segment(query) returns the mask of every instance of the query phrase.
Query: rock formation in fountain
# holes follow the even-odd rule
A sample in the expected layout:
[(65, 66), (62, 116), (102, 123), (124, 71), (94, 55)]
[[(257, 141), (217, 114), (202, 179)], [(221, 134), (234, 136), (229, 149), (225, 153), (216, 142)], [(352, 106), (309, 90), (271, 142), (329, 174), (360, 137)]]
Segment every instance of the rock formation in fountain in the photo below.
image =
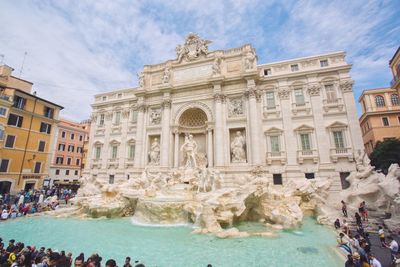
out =
[[(147, 167), (140, 176), (132, 178), (122, 183), (106, 184), (91, 177), (82, 179), (82, 184), (74, 200), (75, 208), (70, 208), (68, 213), (57, 212), (56, 215), (66, 214), (85, 215), (92, 217), (104, 216), (109, 217), (132, 216), (134, 221), (141, 224), (158, 224), (167, 225), (172, 224), (193, 223), (196, 233), (211, 233), (220, 237), (241, 236), (249, 235), (233, 227), (235, 223), (246, 221), (262, 222), (269, 226), (273, 225), (274, 229), (287, 229), (296, 227), (301, 224), (304, 211), (315, 211), (329, 189), (330, 183), (328, 179), (302, 180), (289, 182), (284, 186), (279, 186), (269, 183), (262, 171), (256, 168), (252, 175), (245, 175), (237, 179), (238, 187), (224, 187), (224, 176), (217, 170), (203, 167), (191, 168), (198, 164), (188, 157), (192, 162), (186, 167), (172, 170), (168, 173), (151, 173)], [(266, 230), (262, 235), (271, 235), (266, 226)]]
[(332, 224), (335, 219), (341, 214), (340, 201), (343, 200), (347, 203), (348, 210), (357, 211), (360, 203), (365, 201), (369, 210), (377, 210), (386, 212), (391, 214), (391, 218), (385, 222), (389, 228), (396, 229), (400, 228), (400, 169), (397, 163), (391, 165), (386, 176), (382, 173), (375, 171), (371, 165), (368, 157), (365, 153), (359, 155), (356, 160), (357, 164), (357, 171), (350, 174), (346, 179), (350, 183), (349, 187), (338, 194), (331, 194), (325, 204), (320, 203), (317, 210), (318, 222), (326, 224)]
[(304, 213), (316, 215), (319, 222), (325, 224), (331, 224), (340, 212), (340, 199), (346, 201), (349, 208), (356, 209), (361, 201), (366, 201), (369, 209), (384, 209), (392, 212), (392, 218), (386, 223), (398, 226), (400, 217), (400, 167), (396, 164), (391, 165), (387, 177), (373, 170), (366, 155), (360, 155), (357, 159), (357, 170), (347, 178), (351, 186), (340, 193), (330, 193), (331, 179), (292, 179), (283, 186), (270, 184), (261, 167), (255, 168), (252, 174), (236, 176), (236, 187), (228, 187), (224, 185), (224, 177), (218, 170), (204, 167), (197, 154), (194, 143), (190, 145), (191, 139), (187, 139), (189, 145), (184, 148), (187, 155), (184, 167), (171, 170), (167, 173), (150, 172), (150, 168), (145, 168), (141, 175), (122, 182), (108, 184), (90, 177), (83, 178), (77, 196), (72, 200), (75, 204), (74, 208), (64, 209), (54, 212), (58, 216), (75, 215), (95, 217), (105, 216), (112, 217), (132, 216), (135, 223), (164, 225), (193, 223), (195, 233), (211, 233), (220, 237), (241, 236), (250, 235), (233, 227), (236, 222), (253, 221), (265, 223), (266, 231), (260, 235), (272, 235), (267, 228), (282, 229), (295, 228), (301, 224)]

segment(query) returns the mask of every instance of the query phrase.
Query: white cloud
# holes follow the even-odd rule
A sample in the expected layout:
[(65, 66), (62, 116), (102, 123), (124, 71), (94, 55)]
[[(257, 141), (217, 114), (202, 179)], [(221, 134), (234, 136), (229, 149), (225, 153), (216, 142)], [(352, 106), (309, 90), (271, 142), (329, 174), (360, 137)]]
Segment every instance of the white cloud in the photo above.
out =
[(266, 58), (278, 60), (336, 50), (346, 50), (350, 61), (354, 64), (353, 76), (357, 86), (372, 86), (383, 79), (371, 79), (371, 74), (390, 79), (387, 64), (398, 44), (393, 36), (400, 36), (400, 26), (384, 28), (396, 11), (391, 1), (259, 1), (230, 0), (205, 2), (201, 0), (139, 1), (118, 0), (112, 1), (16, 1), (0, 1), (0, 25), (4, 25), (0, 37), (0, 54), (5, 54), (5, 62), (18, 70), (25, 50), (28, 54), (22, 77), (34, 82), (39, 95), (64, 106), (63, 115), (71, 119), (79, 120), (89, 117), (93, 94), (136, 85), (136, 73), (146, 64), (155, 64), (174, 57), (176, 45), (182, 42), (186, 34), (191, 31), (213, 41), (210, 49), (224, 49), (251, 43), (256, 47), (261, 63), (266, 63)]
[(390, 29), (392, 35), (385, 36), (391, 16), (398, 16), (399, 9), (389, 1), (299, 1), (290, 9), (290, 17), (284, 28), (286, 34), (282, 35), (281, 41), (289, 56), (302, 56), (339, 50), (347, 51), (347, 60), (353, 63), (352, 75), (356, 82), (356, 98), (363, 89), (388, 86), (390, 78), (390, 72), (388, 66), (388, 62), (398, 46), (398, 38), (393, 37), (400, 34), (400, 29), (398, 25)]

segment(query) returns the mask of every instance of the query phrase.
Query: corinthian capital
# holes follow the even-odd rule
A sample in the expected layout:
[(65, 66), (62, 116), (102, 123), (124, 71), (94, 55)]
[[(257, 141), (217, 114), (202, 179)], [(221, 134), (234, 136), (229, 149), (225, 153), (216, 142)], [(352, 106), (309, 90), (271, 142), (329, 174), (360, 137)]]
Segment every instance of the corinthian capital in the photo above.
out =
[(145, 112), (147, 108), (147, 107), (144, 103), (140, 103), (139, 105), (138, 103), (137, 109), (138, 107), (138, 111)]
[(278, 90), (278, 95), (280, 99), (289, 99), (290, 93), (290, 91), (288, 87), (280, 87)]
[(255, 88), (257, 87), (250, 87), (246, 92), (245, 90), (244, 95), (247, 99), (251, 98), (255, 98), (258, 102), (261, 100), (261, 95), (260, 91)]
[(346, 80), (341, 82), (340, 83), (340, 89), (344, 92), (350, 92), (352, 91), (352, 87), (354, 82), (351, 80)]
[(310, 96), (316, 96), (320, 95), (320, 90), (321, 86), (317, 84), (311, 84), (308, 88), (307, 90)]
[(165, 109), (170, 108), (171, 106), (171, 99), (164, 99), (162, 103), (162, 108)]
[(214, 97), (214, 101), (216, 102), (220, 102), (224, 103), (226, 100), (226, 95), (221, 93), (215, 93), (213, 97)]

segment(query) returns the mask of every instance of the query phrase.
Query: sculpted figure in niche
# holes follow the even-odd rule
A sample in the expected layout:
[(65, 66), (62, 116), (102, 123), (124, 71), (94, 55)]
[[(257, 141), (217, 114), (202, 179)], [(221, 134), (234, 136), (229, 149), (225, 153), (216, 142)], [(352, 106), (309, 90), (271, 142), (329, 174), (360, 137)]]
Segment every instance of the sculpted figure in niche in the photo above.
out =
[(248, 51), (245, 58), (245, 68), (246, 70), (250, 70), (255, 68), (255, 62), (256, 56), (254, 52), (254, 50), (250, 50), (252, 51)]
[(194, 136), (190, 134), (187, 136), (185, 136), (185, 141), (184, 143), (181, 147), (181, 151), (183, 151), (185, 163), (185, 168), (196, 168), (197, 166), (196, 158), (197, 152), (197, 146), (198, 148), (196, 141), (194, 141), (193, 137)]
[(150, 162), (150, 164), (154, 165), (158, 165), (160, 160), (160, 145), (158, 141), (158, 138), (154, 138), (153, 142), (152, 142), (149, 154)]
[(243, 115), (243, 103), (241, 99), (234, 99), (230, 101), (229, 110), (229, 115), (232, 116), (236, 116)]
[(160, 124), (161, 120), (161, 114), (160, 110), (157, 109), (153, 109), (150, 115), (150, 120), (151, 124), (155, 125)]
[(222, 74), (221, 73), (221, 69), (220, 66), (221, 62), (221, 58), (220, 57), (216, 57), (214, 61), (212, 67), (212, 74), (213, 76), (218, 75)]
[(231, 144), (231, 151), (232, 159), (232, 163), (241, 163), (246, 162), (245, 145), (245, 139), (242, 134), (241, 131), (237, 131), (234, 139)]
[(144, 75), (142, 71), (141, 73), (137, 74), (138, 78), (139, 87), (142, 88), (144, 87)]
[(169, 83), (170, 79), (170, 68), (168, 67), (166, 67), (164, 71), (163, 77), (162, 80), (163, 84), (165, 84)]

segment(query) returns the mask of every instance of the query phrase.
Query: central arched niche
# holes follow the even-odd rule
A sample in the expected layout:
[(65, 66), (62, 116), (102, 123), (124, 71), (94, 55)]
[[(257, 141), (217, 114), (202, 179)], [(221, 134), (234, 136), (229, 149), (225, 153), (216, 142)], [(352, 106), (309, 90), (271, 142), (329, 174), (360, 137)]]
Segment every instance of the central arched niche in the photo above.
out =
[(183, 112), (179, 119), (179, 127), (191, 129), (194, 129), (201, 130), (197, 128), (204, 128), (208, 125), (206, 124), (207, 120), (207, 116), (205, 112), (202, 109), (198, 108), (189, 108)]
[[(194, 139), (196, 142), (198, 147), (197, 148), (198, 155), (200, 160), (204, 161), (207, 157), (207, 149), (206, 136), (207, 124), (208, 118), (206, 113), (200, 108), (195, 107), (191, 107), (184, 111), (179, 118), (178, 124), (179, 134), (179, 148), (184, 144), (186, 135), (192, 134)], [(185, 162), (185, 156), (180, 148), (179, 150), (179, 166), (183, 166)]]

